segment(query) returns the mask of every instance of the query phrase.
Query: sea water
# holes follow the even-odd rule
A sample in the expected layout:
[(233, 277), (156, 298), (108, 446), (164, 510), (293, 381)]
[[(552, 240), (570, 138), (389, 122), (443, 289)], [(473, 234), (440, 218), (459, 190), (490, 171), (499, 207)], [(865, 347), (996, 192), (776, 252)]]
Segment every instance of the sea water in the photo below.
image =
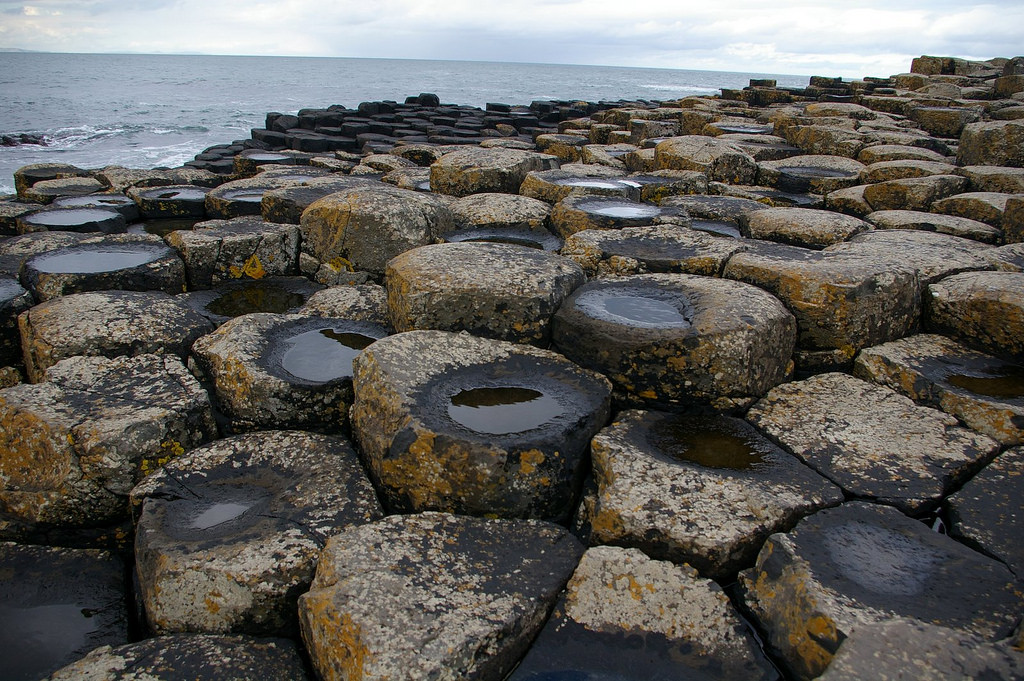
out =
[(483, 107), (489, 102), (528, 104), (534, 100), (608, 100), (631, 99), (666, 100), (719, 93), (721, 88), (743, 88), (751, 78), (776, 78), (780, 86), (806, 87), (808, 77), (750, 73), (516, 63), (373, 59), (228, 56), (0, 53), (0, 134), (29, 133), (45, 135), (48, 146), (0, 147), (0, 195), (13, 192), (13, 171), (29, 163), (60, 162), (91, 169), (114, 164), (137, 168), (181, 165), (209, 146), (249, 138), (251, 128), (263, 127), (267, 111), (293, 113), (302, 108), (323, 108), (336, 104), (354, 108), (362, 101), (397, 100), (424, 92), (436, 93), (444, 103)]

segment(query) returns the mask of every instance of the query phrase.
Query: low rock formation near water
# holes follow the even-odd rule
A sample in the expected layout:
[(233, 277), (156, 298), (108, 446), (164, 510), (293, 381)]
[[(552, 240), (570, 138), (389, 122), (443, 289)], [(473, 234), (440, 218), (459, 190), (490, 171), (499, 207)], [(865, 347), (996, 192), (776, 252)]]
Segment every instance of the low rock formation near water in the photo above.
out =
[(660, 101), (491, 103), (485, 109), (445, 104), (435, 95), (270, 114), (249, 139), (218, 145), (174, 169), (82, 168), (57, 163), (26, 166), (15, 173), (16, 196), (0, 198), (0, 632), (6, 678), (663, 679), (1024, 678), (1024, 129), (1024, 59), (918, 58), (905, 74), (851, 81), (814, 76), (805, 88), (779, 88), (767, 79), (715, 96)]

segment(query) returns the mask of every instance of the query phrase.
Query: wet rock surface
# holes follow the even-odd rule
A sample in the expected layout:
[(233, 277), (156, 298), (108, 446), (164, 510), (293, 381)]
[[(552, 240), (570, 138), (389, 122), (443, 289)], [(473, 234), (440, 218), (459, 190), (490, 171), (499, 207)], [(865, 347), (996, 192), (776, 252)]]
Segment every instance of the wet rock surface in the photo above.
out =
[(215, 323), (220, 324), (238, 316), (254, 313), (288, 314), (297, 312), (313, 294), (323, 289), (321, 285), (316, 284), (303, 277), (268, 277), (258, 280), (246, 280), (230, 281), (208, 290), (195, 291), (180, 295), (180, 299)]
[(545, 346), (549, 343), (551, 317), (570, 293), (586, 281), (582, 269), (570, 259), (538, 250), (503, 244), (457, 243), (429, 245), (407, 251), (388, 262), (385, 274), (390, 319), (397, 330), (434, 329), (449, 331), (467, 331), (481, 337)]
[(239, 217), (229, 220), (216, 220), (197, 223), (192, 230), (170, 232), (165, 241), (177, 251), (185, 264), (186, 278), (190, 289), (204, 289), (225, 281), (242, 278), (259, 279), (269, 276), (287, 276), (298, 274), (299, 232), (297, 226), (268, 223), (258, 218)]
[(135, 551), (137, 572), (148, 624), (156, 634), (187, 632), (293, 635), (297, 633), (296, 598), (311, 583), (318, 555), (328, 538), (350, 526), (370, 522), (383, 515), (373, 489), (349, 443), (341, 438), (294, 431), (269, 431), (231, 437), (198, 448), (169, 463), (132, 490), (132, 503), (138, 510)]
[(124, 565), (116, 556), (97, 550), (69, 549), (0, 542), (0, 650), (4, 651), (4, 678), (14, 681), (34, 681), (85, 655), (98, 646), (123, 644), (128, 641), (128, 608), (124, 585)]
[(756, 566), (739, 575), (747, 604), (757, 621), (770, 632), (768, 644), (781, 655), (794, 678), (813, 679), (826, 669), (843, 640), (863, 624), (907, 617), (974, 634), (990, 641), (1005, 637), (1015, 625), (1021, 598), (1013, 589), (1013, 576), (1003, 564), (977, 553), (886, 506), (850, 502), (805, 518), (792, 533), (773, 535), (760, 552)]
[(998, 452), (998, 443), (988, 437), (959, 426), (955, 418), (937, 410), (917, 405), (895, 391), (839, 373), (828, 373), (777, 387), (751, 409), (747, 416), (750, 421), (813, 468), (855, 497), (876, 500), (893, 505), (910, 514), (919, 514), (934, 508), (942, 497), (987, 463)]
[(775, 671), (764, 658), (718, 584), (701, 578), (690, 568), (650, 559), (639, 550), (610, 547), (593, 547), (584, 554), (543, 630), (509, 680), (514, 681), (545, 678), (620, 679), (696, 678), (705, 679), (776, 679)]
[(304, 640), (318, 674), (324, 678), (455, 677), (500, 680), (510, 671), (541, 627), (558, 594), (575, 568), (583, 548), (563, 528), (536, 521), (488, 520), (426, 512), (415, 516), (394, 516), (344, 532), (330, 539), (321, 556), (311, 590), (298, 600)]
[(711, 234), (673, 225), (658, 225), (646, 227), (629, 227), (618, 230), (585, 230), (574, 234), (567, 239), (560, 253), (576, 261), (589, 276), (615, 276), (652, 273), (684, 273), (711, 276), (719, 275), (729, 257), (745, 248), (738, 240), (712, 236)]
[(559, 309), (553, 320), (553, 341), (556, 348), (581, 365), (604, 373), (619, 390), (652, 402), (711, 403), (723, 408), (748, 403), (786, 378), (796, 333), (795, 322), (779, 301), (756, 287), (714, 278), (680, 274), (653, 274), (592, 281), (576, 290)]
[(444, 155), (430, 166), (430, 184), (432, 191), (459, 197), (486, 192), (498, 192), (516, 194), (529, 172), (556, 169), (560, 165), (558, 159), (553, 155), (513, 149), (474, 149), (466, 148)]
[[(591, 437), (605, 424), (609, 411), (609, 385), (602, 377), (578, 367), (557, 354), (527, 346), (438, 331), (414, 331), (388, 337), (366, 348), (354, 362), (355, 397), (351, 413), (353, 436), (360, 447), (385, 506), (400, 511), (441, 510), (478, 515), (566, 519), (585, 474), (585, 455)], [(407, 357), (419, 357), (418, 363), (409, 364)]]
[(22, 348), (18, 324), (18, 316), (30, 308), (34, 302), (30, 293), (26, 290), (13, 278), (0, 278), (0, 367), (17, 362), (22, 358)]
[(654, 411), (628, 411), (620, 413), (615, 423), (599, 432), (592, 442), (592, 456), (597, 490), (588, 510), (592, 543), (636, 547), (651, 556), (691, 565), (704, 576), (722, 579), (751, 563), (768, 535), (791, 528), (800, 517), (843, 500), (842, 492), (742, 420), (718, 415), (678, 415)]

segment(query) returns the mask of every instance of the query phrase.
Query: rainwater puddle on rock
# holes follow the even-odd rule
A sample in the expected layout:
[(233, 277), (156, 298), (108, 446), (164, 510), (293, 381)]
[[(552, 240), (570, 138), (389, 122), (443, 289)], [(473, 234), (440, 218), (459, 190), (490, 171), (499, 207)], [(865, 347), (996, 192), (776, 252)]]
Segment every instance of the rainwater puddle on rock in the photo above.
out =
[(244, 503), (226, 502), (213, 505), (192, 518), (190, 525), (192, 529), (205, 530), (215, 527), (236, 519), (240, 517), (255, 504), (251, 503)]
[(38, 212), (26, 218), (26, 221), (34, 225), (56, 228), (65, 227), (75, 227), (89, 223), (106, 222), (116, 219), (119, 214), (112, 209), (98, 208), (66, 208)]
[(520, 387), (481, 387), (463, 390), (451, 397), (447, 413), (456, 422), (474, 431), (495, 435), (504, 435), (526, 431), (542, 426), (564, 413), (564, 409), (557, 399), (536, 390)]
[(14, 607), (0, 604), (0, 650), (4, 651), (2, 677), (6, 679), (37, 679), (56, 664), (69, 661), (70, 654), (75, 651), (87, 652), (89, 635), (99, 630), (102, 621), (77, 603), (39, 605), (34, 607)]
[(31, 261), (32, 266), (36, 271), (44, 273), (66, 273), (77, 274), (109, 272), (133, 268), (158, 259), (161, 255), (159, 251), (152, 249), (140, 249), (109, 247), (110, 248), (78, 249), (35, 257)]
[(166, 502), (166, 510), (163, 517), (164, 529), (168, 535), (184, 540), (202, 540), (247, 528), (255, 522), (265, 510), (272, 496), (271, 491), (259, 485), (235, 482), (228, 484), (207, 484), (201, 487), (193, 487), (190, 491), (194, 496), (179, 498)]
[(858, 173), (850, 171), (831, 168), (827, 168), (806, 166), (790, 166), (777, 169), (781, 173), (796, 177), (811, 179), (824, 178), (850, 178), (855, 177)]
[(585, 188), (608, 189), (612, 190), (623, 188), (623, 184), (617, 181), (596, 179), (576, 178), (562, 178), (554, 181), (554, 183), (559, 185)]
[(174, 231), (183, 230), (191, 230), (200, 220), (193, 218), (168, 218), (164, 219), (149, 219), (144, 222), (131, 225), (127, 230), (128, 233), (139, 233), (156, 235), (162, 238)]
[(171, 189), (163, 191), (156, 189), (147, 192), (143, 195), (148, 199), (184, 201), (201, 201), (205, 199), (206, 191), (200, 189), (185, 188), (181, 189)]
[(53, 202), (53, 207), (106, 207), (112, 209), (135, 206), (134, 200), (126, 196), (114, 194), (110, 195), (104, 195), (91, 195), (68, 197), (61, 198)]
[(676, 300), (654, 291), (649, 294), (642, 291), (616, 291), (612, 289), (600, 289), (582, 293), (576, 300), (576, 307), (591, 317), (619, 324), (644, 328), (671, 328), (678, 329), (690, 327), (691, 323), (687, 315), (690, 311), (680, 296), (675, 296)]
[(239, 189), (237, 190), (231, 190), (221, 193), (220, 198), (224, 200), (257, 203), (261, 202), (264, 194), (267, 189)]
[(652, 426), (649, 438), (652, 444), (664, 453), (682, 461), (691, 462), (710, 468), (740, 470), (748, 470), (762, 464), (771, 447), (765, 442), (761, 441), (743, 424), (736, 424), (722, 416), (681, 416), (659, 420)]
[(724, 236), (734, 238), (740, 238), (741, 234), (737, 225), (731, 222), (725, 221), (702, 219), (693, 219), (690, 225), (692, 229), (709, 233), (719, 236)]
[(246, 158), (257, 163), (277, 163), (290, 161), (294, 158), (285, 154), (265, 153), (255, 153), (246, 155)]
[(305, 302), (306, 298), (303, 294), (287, 290), (276, 284), (256, 283), (245, 287), (233, 289), (219, 296), (206, 305), (206, 309), (213, 314), (225, 317), (235, 317), (245, 314), (260, 312), (275, 313), (285, 313), (300, 306)]
[(652, 219), (661, 215), (661, 209), (655, 206), (625, 202), (619, 203), (595, 204), (581, 205), (580, 207), (589, 213), (606, 217), (624, 219)]
[(999, 399), (1018, 399), (1024, 397), (1024, 367), (1010, 364), (1005, 364), (988, 368), (973, 374), (954, 374), (947, 376), (945, 380), (952, 385), (967, 390), (976, 394)]
[(942, 560), (931, 548), (910, 537), (883, 527), (853, 522), (832, 529), (826, 544), (830, 558), (845, 578), (872, 592), (892, 596), (913, 596), (921, 593), (929, 580), (934, 569)]
[(736, 134), (769, 134), (774, 131), (774, 126), (764, 125), (724, 124), (718, 124), (714, 126), (723, 133)]
[(290, 374), (300, 379), (316, 383), (324, 383), (340, 378), (348, 378), (352, 376), (352, 362), (360, 351), (378, 339), (366, 335), (332, 328), (308, 330), (281, 342), (290, 347), (281, 356), (281, 366)]

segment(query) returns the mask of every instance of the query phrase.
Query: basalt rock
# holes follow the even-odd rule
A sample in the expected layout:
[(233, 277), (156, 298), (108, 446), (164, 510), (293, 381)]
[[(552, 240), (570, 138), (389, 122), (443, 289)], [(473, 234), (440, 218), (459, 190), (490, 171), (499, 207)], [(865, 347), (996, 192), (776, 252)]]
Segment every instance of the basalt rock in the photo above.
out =
[(1013, 590), (1013, 575), (1002, 564), (977, 553), (886, 506), (853, 502), (806, 517), (791, 533), (772, 535), (759, 555), (757, 565), (739, 576), (747, 604), (759, 625), (768, 631), (767, 643), (782, 659), (795, 679), (812, 679), (824, 672), (842, 642), (861, 626), (902, 617), (938, 624), (990, 640), (1004, 637), (1012, 630), (1021, 606), (1021, 596)]
[(240, 217), (229, 220), (215, 220), (199, 223), (193, 229), (174, 231), (166, 237), (167, 243), (177, 251), (185, 264), (186, 277), (190, 290), (206, 289), (226, 281), (244, 278), (261, 279), (267, 276), (285, 276), (298, 274), (299, 230), (297, 226), (265, 222), (257, 217)]
[(570, 195), (560, 201), (553, 207), (550, 218), (552, 230), (564, 239), (580, 231), (588, 229), (618, 229), (629, 227), (669, 223), (685, 225), (688, 221), (684, 213), (673, 206), (658, 206), (614, 197), (579, 195)]
[(636, 199), (640, 197), (636, 188), (613, 177), (582, 175), (562, 169), (529, 172), (519, 190), (521, 195), (554, 204), (569, 196), (587, 195), (614, 196), (630, 199)]
[(24, 538), (48, 527), (90, 527), (118, 520), (127, 514), (127, 494), (140, 479), (173, 458), (217, 435), (208, 397), (178, 358), (150, 355), (117, 358), (75, 357), (61, 361), (47, 371), (45, 383), (23, 384), (0, 391), (0, 506), (4, 511), (0, 521), (0, 537)]
[(653, 402), (712, 403), (724, 408), (747, 404), (786, 378), (796, 333), (794, 319), (777, 299), (753, 286), (715, 278), (680, 274), (652, 274), (592, 281), (576, 290), (560, 307), (553, 320), (553, 340), (555, 347), (579, 364), (604, 373), (620, 391)]
[(260, 280), (244, 279), (227, 281), (211, 289), (190, 292), (178, 296), (182, 301), (205, 316), (216, 324), (221, 324), (235, 317), (252, 313), (295, 314), (312, 295), (325, 288), (302, 277), (266, 277)]
[(976, 219), (997, 228), (1001, 226), (1008, 201), (1012, 198), (1012, 195), (995, 192), (966, 192), (947, 197), (934, 202), (931, 208), (934, 212), (956, 216)]
[(359, 187), (376, 187), (380, 185), (375, 178), (330, 175), (326, 176), (313, 177), (301, 183), (269, 190), (263, 193), (260, 213), (265, 221), (275, 223), (300, 224), (302, 213), (316, 201), (332, 194)]
[(592, 442), (592, 456), (597, 490), (588, 507), (592, 543), (635, 547), (652, 556), (694, 566), (703, 576), (721, 579), (751, 565), (768, 534), (791, 528), (801, 516), (843, 501), (842, 491), (739, 419), (718, 415), (677, 415), (654, 411), (626, 411), (610, 426), (598, 433)]
[(765, 210), (755, 211), (740, 216), (738, 221), (742, 232), (745, 236), (756, 239), (776, 241), (806, 248), (820, 249), (830, 245), (844, 241), (871, 228), (870, 224), (857, 218), (840, 214), (830, 211), (801, 208), (770, 208)]
[(988, 254), (994, 247), (973, 240), (951, 235), (920, 231), (902, 232), (884, 230), (866, 232), (855, 236), (847, 242), (830, 246), (826, 251), (835, 255), (856, 255), (880, 264), (887, 263), (895, 267), (913, 268), (917, 273), (922, 285), (932, 283), (950, 275), (971, 270), (984, 270), (992, 267)]
[(869, 185), (864, 189), (864, 198), (873, 210), (919, 210), (928, 211), (933, 202), (963, 192), (967, 186), (967, 179), (956, 175), (934, 175), (925, 177), (891, 180)]
[(928, 287), (925, 303), (925, 328), (935, 332), (953, 336), (966, 344), (998, 356), (1019, 362), (1024, 360), (1024, 273), (1012, 272), (969, 272), (948, 277)]
[(31, 294), (26, 290), (13, 278), (0, 278), (0, 367), (19, 362), (22, 356), (21, 341), (18, 326), (18, 316), (30, 308), (34, 303)]
[(779, 160), (764, 161), (758, 164), (757, 183), (796, 193), (811, 192), (821, 194), (859, 184), (861, 174), (865, 168), (863, 163), (847, 157), (824, 155), (800, 155)]
[(348, 409), (352, 401), (352, 359), (366, 346), (387, 334), (387, 329), (374, 323), (312, 316), (253, 313), (234, 318), (194, 343), (193, 352), (199, 369), (213, 382), (218, 403), (237, 432), (278, 427), (311, 429), (338, 432), (347, 426)]
[(433, 513), (394, 517), (345, 531), (331, 539), (322, 554), (311, 590), (298, 600), (303, 637), (317, 673), (323, 678), (467, 678), (498, 681), (508, 674), (540, 630), (558, 594), (576, 566), (583, 549), (563, 528), (536, 521), (487, 520)]
[(438, 331), (413, 331), (389, 337), (367, 347), (354, 363), (355, 399), (351, 413), (353, 434), (359, 444), (385, 506), (398, 511), (443, 510), (474, 515), (497, 514), (503, 516), (567, 519), (583, 478), (586, 452), (591, 437), (608, 418), (610, 385), (600, 376), (582, 369), (557, 354), (532, 347)]
[(431, 165), (430, 185), (433, 191), (459, 197), (477, 193), (496, 192), (517, 194), (528, 172), (559, 168), (558, 158), (552, 155), (513, 149), (490, 148), (468, 148), (458, 150), (444, 156)]
[(297, 633), (296, 598), (312, 581), (318, 554), (329, 537), (349, 527), (379, 519), (383, 513), (354, 451), (344, 439), (301, 432), (277, 430), (230, 437), (193, 450), (144, 480), (132, 492), (132, 504), (137, 509), (136, 569), (148, 624), (158, 634), (185, 632), (285, 635)]
[(59, 163), (40, 163), (23, 166), (16, 170), (13, 177), (16, 191), (19, 198), (26, 199), (25, 192), (30, 189), (38, 182), (66, 178), (84, 178), (90, 175), (88, 171), (72, 165)]
[(779, 386), (751, 408), (747, 418), (810, 466), (855, 497), (874, 500), (895, 506), (908, 513), (919, 514), (935, 509), (942, 497), (970, 477), (996, 454), (1000, 445), (992, 439), (959, 426), (955, 418), (938, 410), (918, 405), (894, 391), (841, 373), (828, 373)]
[(66, 177), (58, 179), (42, 180), (36, 182), (30, 187), (19, 193), (19, 198), (25, 200), (44, 204), (48, 204), (60, 197), (85, 195), (102, 191), (106, 188), (100, 181), (92, 177)]
[(690, 568), (650, 559), (638, 550), (596, 546), (586, 551), (547, 623), (523, 660), (510, 677), (510, 681), (523, 681), (543, 678), (620, 679), (641, 679), (678, 678), (682, 674), (707, 679), (774, 679), (778, 676), (759, 650), (719, 585), (701, 578)]
[(150, 188), (132, 188), (128, 190), (128, 194), (138, 205), (141, 216), (148, 219), (155, 218), (177, 218), (188, 217), (201, 219), (206, 216), (205, 198), (209, 189), (193, 185), (169, 185)]
[(963, 166), (980, 165), (1024, 167), (1024, 121), (995, 121), (970, 123), (965, 126), (961, 135), (957, 155), (958, 164)]
[(916, 160), (943, 163), (948, 163), (947, 157), (935, 151), (914, 146), (906, 145), (881, 144), (866, 147), (861, 150), (857, 158), (860, 162), (868, 165), (880, 162), (903, 160)]
[(389, 261), (385, 275), (390, 319), (398, 332), (419, 329), (436, 329), (448, 331), (468, 331), (481, 337), (545, 346), (549, 343), (551, 317), (569, 294), (586, 280), (584, 273), (572, 260), (553, 254), (513, 245), (459, 243), (430, 245), (410, 250)]
[(705, 173), (710, 179), (735, 184), (754, 184), (757, 174), (757, 165), (753, 158), (739, 147), (728, 142), (704, 136), (682, 136), (668, 139), (658, 144), (655, 153), (656, 165), (658, 169), (697, 170)]
[(37, 211), (17, 218), (17, 232), (21, 234), (42, 231), (64, 230), (78, 232), (94, 232), (113, 233), (124, 232), (127, 224), (124, 215), (112, 209), (92, 207), (63, 207)]
[(104, 208), (117, 211), (123, 216), (127, 222), (134, 222), (140, 217), (137, 206), (133, 200), (123, 193), (115, 192), (106, 192), (102, 193), (56, 199), (51, 205), (52, 208)]
[(375, 284), (360, 284), (332, 286), (313, 294), (299, 310), (299, 314), (338, 318), (350, 320), (370, 322), (385, 327), (391, 326), (387, 311), (386, 288)]
[(896, 210), (873, 211), (863, 217), (877, 229), (912, 229), (947, 234), (984, 243), (994, 244), (1002, 237), (1002, 231), (980, 221), (968, 218), (918, 211)]
[(21, 342), (27, 375), (32, 382), (42, 382), (48, 368), (59, 361), (75, 356), (91, 356), (114, 357), (123, 355), (172, 354), (184, 359), (188, 357), (193, 341), (214, 329), (212, 323), (202, 315), (176, 299), (162, 292), (108, 291), (76, 294), (53, 299), (32, 308), (19, 319)]

